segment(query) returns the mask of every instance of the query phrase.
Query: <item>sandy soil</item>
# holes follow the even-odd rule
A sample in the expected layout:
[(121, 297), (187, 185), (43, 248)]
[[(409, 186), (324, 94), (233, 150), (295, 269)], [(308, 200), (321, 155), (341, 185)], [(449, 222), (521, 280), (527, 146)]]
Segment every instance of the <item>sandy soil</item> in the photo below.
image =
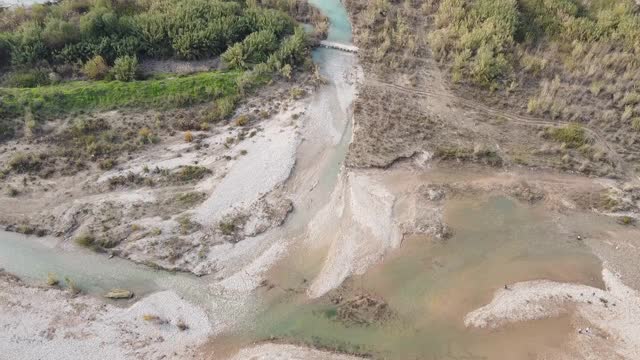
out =
[(361, 358), (311, 349), (293, 345), (281, 344), (263, 344), (243, 349), (238, 353), (229, 360), (355, 360)]
[[(393, 220), (392, 211), (395, 199), (393, 195), (367, 177), (356, 173), (347, 173), (342, 175), (329, 203), (310, 224), (308, 242), (314, 248), (329, 245), (329, 251), (322, 269), (308, 290), (310, 297), (318, 297), (337, 287), (350, 275), (363, 274), (369, 266), (381, 260), (386, 252), (400, 245), (401, 237), (398, 226)], [(326, 228), (332, 228), (333, 232), (327, 235)]]
[(466, 326), (497, 328), (511, 322), (526, 321), (555, 316), (565, 313), (572, 313), (575, 318), (574, 322), (579, 326), (572, 340), (573, 349), (579, 352), (582, 358), (612, 358), (635, 359), (640, 358), (640, 312), (640, 293), (624, 284), (622, 280), (605, 268), (602, 273), (606, 286), (606, 290), (575, 284), (559, 283), (541, 280), (518, 283), (497, 291), (490, 303), (466, 315), (465, 322)]
[[(170, 291), (158, 292), (142, 299), (128, 308), (116, 307), (101, 300), (85, 296), (72, 297), (68, 292), (54, 288), (44, 288), (29, 286), (7, 274), (0, 274), (0, 329), (1, 358), (13, 359), (183, 359), (191, 356), (199, 343), (205, 340), (213, 329), (206, 314), (197, 307), (183, 300), (176, 294)], [(188, 329), (180, 330), (179, 324), (187, 325)]]

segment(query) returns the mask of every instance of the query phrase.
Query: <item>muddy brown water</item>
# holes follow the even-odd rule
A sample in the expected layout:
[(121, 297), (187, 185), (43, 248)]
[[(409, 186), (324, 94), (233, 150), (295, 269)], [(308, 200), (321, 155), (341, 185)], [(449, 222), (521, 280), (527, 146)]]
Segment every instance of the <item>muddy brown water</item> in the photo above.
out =
[(570, 316), (566, 316), (512, 325), (496, 330), (466, 329), (463, 322), (465, 314), (489, 302), (495, 290), (515, 282), (538, 279), (580, 283), (602, 288), (601, 263), (582, 242), (578, 241), (542, 207), (533, 207), (505, 197), (490, 197), (481, 199), (458, 199), (449, 201), (445, 208), (445, 221), (453, 228), (454, 236), (444, 241), (418, 236), (405, 239), (401, 247), (362, 276), (353, 277), (338, 292), (345, 299), (358, 294), (373, 294), (386, 302), (394, 315), (390, 320), (366, 325), (347, 324), (335, 317), (338, 309), (330, 300), (332, 293), (317, 300), (308, 299), (304, 291), (308, 282), (321, 266), (325, 251), (295, 251), (272, 271), (268, 286), (258, 292), (266, 300), (263, 310), (251, 324), (239, 332), (239, 337), (248, 341), (274, 340), (303, 344), (340, 351), (365, 354), (379, 359), (528, 359), (562, 350), (571, 331)]

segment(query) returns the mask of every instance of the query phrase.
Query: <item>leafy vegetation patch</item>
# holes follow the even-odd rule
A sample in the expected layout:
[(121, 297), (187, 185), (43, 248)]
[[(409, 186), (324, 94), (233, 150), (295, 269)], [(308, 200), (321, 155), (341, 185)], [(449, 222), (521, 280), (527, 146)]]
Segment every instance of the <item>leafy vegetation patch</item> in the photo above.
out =
[(81, 81), (33, 88), (0, 88), (0, 112), (17, 115), (23, 113), (25, 108), (31, 108), (43, 115), (54, 115), (85, 110), (106, 110), (125, 107), (146, 108), (163, 108), (180, 107), (213, 99), (234, 96), (236, 88), (236, 80), (240, 75), (239, 71), (202, 73), (190, 76), (132, 82), (110, 81), (88, 82)]
[(571, 124), (563, 127), (551, 128), (547, 129), (547, 132), (552, 139), (558, 142), (564, 143), (567, 147), (572, 148), (578, 148), (586, 144), (587, 144), (588, 140), (586, 136), (585, 131), (579, 124)]
[[(232, 113), (238, 100), (256, 87), (266, 83), (275, 76), (290, 76), (292, 70), (301, 65), (309, 65), (309, 54), (306, 34), (291, 15), (302, 17), (314, 13), (296, 2), (286, 4), (276, 1), (162, 0), (63, 0), (58, 3), (6, 9), (0, 13), (0, 68), (4, 74), (0, 79), (5, 88), (0, 88), (0, 139), (14, 137), (24, 120), (27, 131), (43, 118), (77, 112), (123, 108), (175, 108), (208, 101), (214, 102), (216, 108), (211, 113), (211, 121), (227, 117)], [(182, 77), (156, 76), (145, 81), (138, 81), (138, 59), (202, 59), (222, 55), (230, 71), (206, 73)], [(83, 77), (91, 81), (66, 81)]]
[[(117, 58), (125, 56), (139, 56), (157, 58), (174, 57), (184, 59), (200, 59), (221, 54), (228, 48), (254, 33), (267, 32), (276, 39), (292, 34), (295, 26), (294, 20), (286, 12), (261, 6), (256, 2), (231, 1), (187, 0), (120, 1), (116, 0), (64, 0), (59, 3), (6, 10), (0, 17), (0, 46), (2, 58), (0, 65), (29, 66), (45, 61), (51, 65), (84, 63), (97, 56), (101, 56), (107, 63), (112, 64)], [(273, 46), (262, 48), (273, 50)]]

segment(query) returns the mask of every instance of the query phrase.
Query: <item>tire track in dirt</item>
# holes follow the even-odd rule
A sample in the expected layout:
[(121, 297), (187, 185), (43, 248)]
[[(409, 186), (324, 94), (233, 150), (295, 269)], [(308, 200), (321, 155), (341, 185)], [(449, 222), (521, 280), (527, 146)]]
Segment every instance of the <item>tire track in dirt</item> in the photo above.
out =
[[(429, 97), (442, 100), (448, 100), (455, 103), (460, 106), (480, 114), (488, 115), (497, 118), (502, 118), (514, 123), (525, 125), (552, 126), (550, 127), (566, 126), (572, 123), (565, 121), (549, 121), (530, 116), (518, 115), (495, 109), (476, 101), (461, 98), (457, 96), (449, 94), (445, 94), (430, 90), (421, 90), (407, 87), (393, 83), (389, 83), (375, 79), (367, 79), (366, 84), (376, 87), (383, 87), (386, 89), (391, 89), (408, 94), (421, 97)], [(607, 140), (595, 130), (581, 123), (581, 126), (593, 140), (603, 145), (610, 154), (616, 168), (620, 169), (625, 173), (624, 163), (617, 151), (613, 149)]]

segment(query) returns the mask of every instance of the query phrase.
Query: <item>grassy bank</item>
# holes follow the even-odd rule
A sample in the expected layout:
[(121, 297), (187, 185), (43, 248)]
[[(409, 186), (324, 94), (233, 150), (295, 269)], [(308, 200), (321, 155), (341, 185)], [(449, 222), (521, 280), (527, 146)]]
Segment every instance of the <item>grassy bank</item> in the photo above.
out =
[(29, 110), (45, 116), (88, 110), (106, 110), (125, 107), (146, 108), (163, 108), (184, 106), (236, 94), (236, 79), (242, 74), (239, 70), (228, 72), (211, 72), (181, 77), (171, 77), (134, 82), (106, 81), (77, 81), (56, 85), (31, 88), (0, 88), (0, 112), (9, 115), (19, 115)]

